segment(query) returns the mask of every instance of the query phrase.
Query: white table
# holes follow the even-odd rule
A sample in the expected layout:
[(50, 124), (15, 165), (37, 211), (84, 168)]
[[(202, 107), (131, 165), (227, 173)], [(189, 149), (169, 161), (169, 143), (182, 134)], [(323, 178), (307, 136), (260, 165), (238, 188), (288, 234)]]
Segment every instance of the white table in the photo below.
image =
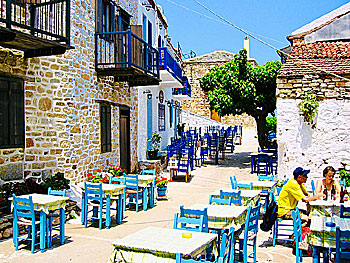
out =
[[(149, 227), (137, 232), (129, 235), (112, 243), (115, 248), (109, 260), (110, 263), (119, 262), (118, 260), (125, 259), (125, 262), (143, 262), (166, 263), (175, 262), (175, 256), (178, 252), (185, 256), (193, 258), (199, 255), (208, 247), (215, 246), (216, 234), (197, 232), (191, 232), (183, 230), (153, 227)], [(186, 238), (182, 237), (183, 233), (192, 233), (192, 238)]]
[(194, 204), (187, 208), (194, 209), (203, 210), (207, 207), (208, 219), (208, 224), (210, 229), (221, 230), (226, 228), (233, 227), (237, 230), (245, 223), (248, 206), (236, 206), (220, 205), (198, 204)]
[(244, 181), (239, 181), (238, 184), (245, 184), (250, 185), (248, 184), (253, 183), (253, 190), (268, 190), (275, 189), (277, 182), (273, 181), (254, 181), (242, 180)]

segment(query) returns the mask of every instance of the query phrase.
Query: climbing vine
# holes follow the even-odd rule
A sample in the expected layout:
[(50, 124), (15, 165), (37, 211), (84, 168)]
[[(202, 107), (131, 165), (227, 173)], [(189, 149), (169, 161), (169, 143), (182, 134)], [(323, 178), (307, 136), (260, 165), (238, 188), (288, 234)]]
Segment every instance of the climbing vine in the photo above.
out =
[(312, 128), (315, 128), (316, 125), (314, 121), (314, 118), (316, 115), (319, 104), (316, 98), (316, 95), (309, 92), (310, 93), (306, 93), (304, 98), (299, 104), (301, 114), (304, 118), (304, 121), (309, 124)]

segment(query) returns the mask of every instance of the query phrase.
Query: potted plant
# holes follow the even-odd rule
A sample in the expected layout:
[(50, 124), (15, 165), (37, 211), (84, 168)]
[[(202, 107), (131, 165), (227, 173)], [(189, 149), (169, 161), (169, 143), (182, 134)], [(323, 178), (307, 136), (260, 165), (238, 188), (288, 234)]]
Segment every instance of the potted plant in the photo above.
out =
[(95, 174), (89, 173), (87, 173), (87, 181), (93, 183), (108, 183), (109, 181), (109, 179), (107, 173), (102, 173), (100, 169), (97, 169)]
[(158, 152), (160, 147), (161, 137), (160, 133), (156, 132), (155, 131), (152, 135), (152, 137), (147, 141), (150, 141), (152, 145), (152, 149), (151, 150), (147, 150), (148, 159), (151, 160), (156, 160), (158, 155)]
[(164, 197), (166, 196), (167, 186), (167, 185), (169, 181), (168, 179), (160, 175), (157, 175), (155, 179), (155, 181), (157, 189), (158, 197)]
[(114, 164), (109, 164), (108, 167), (108, 173), (114, 177), (118, 177), (122, 176), (124, 172), (127, 173), (127, 171), (123, 169), (119, 166), (113, 165)]

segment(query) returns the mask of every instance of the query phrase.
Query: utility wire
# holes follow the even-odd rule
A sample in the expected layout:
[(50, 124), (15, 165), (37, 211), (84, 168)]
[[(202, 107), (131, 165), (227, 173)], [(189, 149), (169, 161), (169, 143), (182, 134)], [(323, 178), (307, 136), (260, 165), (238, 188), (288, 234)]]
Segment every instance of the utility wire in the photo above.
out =
[[(226, 25), (228, 24), (218, 19), (216, 19), (212, 17), (197, 11), (182, 5), (175, 2), (171, 0), (164, 0), (182, 8), (197, 14), (201, 16), (203, 16), (214, 21), (218, 22), (222, 24)], [(282, 41), (277, 40), (255, 33), (255, 35), (257, 35), (264, 38), (277, 42), (281, 44), (285, 44), (285, 42), (280, 42)], [(250, 34), (254, 34), (252, 32), (246, 31), (249, 32)]]
[[(197, 0), (194, 0), (195, 2), (214, 15), (228, 24), (232, 26), (238, 30), (242, 32), (265, 45), (266, 45), (275, 50), (289, 57), (307, 65), (313, 68), (326, 73), (345, 80), (350, 81), (350, 79), (344, 77), (337, 74), (323, 69), (308, 62), (291, 55), (285, 52), (258, 38), (251, 33), (244, 29), (237, 26), (221, 16), (209, 8), (207, 7)], [(171, 0), (166, 0), (169, 1)]]

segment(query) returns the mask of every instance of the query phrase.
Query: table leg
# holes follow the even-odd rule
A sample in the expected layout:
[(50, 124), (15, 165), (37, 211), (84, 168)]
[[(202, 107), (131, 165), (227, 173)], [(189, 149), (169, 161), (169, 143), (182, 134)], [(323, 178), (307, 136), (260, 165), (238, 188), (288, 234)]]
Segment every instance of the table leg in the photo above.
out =
[(46, 223), (47, 217), (46, 219), (46, 214), (45, 212), (41, 210), (40, 213), (40, 248), (41, 252), (44, 252), (45, 250), (45, 240), (47, 228), (46, 230)]
[(106, 228), (109, 229), (111, 224), (110, 209), (110, 196), (108, 193), (106, 200)]
[(83, 190), (82, 194), (81, 207), (81, 223), (84, 224), (85, 224), (85, 193)]
[(147, 188), (146, 186), (143, 190), (143, 210), (146, 211), (147, 209), (147, 202), (148, 204), (147, 197)]
[(63, 208), (60, 208), (60, 243), (63, 245), (65, 242), (65, 212)]
[(254, 158), (255, 157), (251, 156), (251, 174), (255, 173), (254, 172)]

